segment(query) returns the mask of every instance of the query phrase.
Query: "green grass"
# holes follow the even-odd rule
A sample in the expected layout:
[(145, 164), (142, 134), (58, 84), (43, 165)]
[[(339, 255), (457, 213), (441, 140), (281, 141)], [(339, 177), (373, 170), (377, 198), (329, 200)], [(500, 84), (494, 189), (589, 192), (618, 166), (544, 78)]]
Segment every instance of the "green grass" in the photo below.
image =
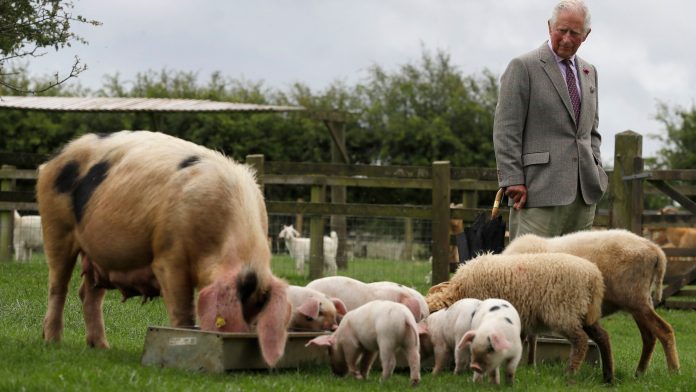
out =
[[(379, 382), (379, 373), (373, 372), (367, 381), (333, 377), (328, 366), (312, 366), (290, 370), (243, 372), (214, 375), (166, 368), (146, 367), (139, 364), (148, 325), (167, 325), (166, 315), (161, 299), (142, 305), (136, 298), (122, 303), (117, 291), (110, 291), (105, 302), (105, 321), (111, 350), (88, 349), (84, 342), (84, 326), (77, 291), (80, 276), (75, 272), (71, 284), (71, 291), (66, 305), (64, 340), (59, 344), (45, 344), (41, 338), (41, 326), (46, 304), (46, 264), (37, 261), (26, 263), (0, 263), (0, 391), (123, 391), (127, 390), (166, 391), (295, 391), (357, 390), (402, 391), (408, 386), (408, 375), (400, 372), (386, 382)], [(640, 353), (641, 342), (637, 328), (631, 318), (623, 314), (614, 315), (602, 320), (611, 337), (615, 355), (616, 383), (612, 388), (601, 384), (601, 369), (584, 365), (571, 385), (564, 375), (564, 363), (544, 364), (536, 367), (520, 366), (514, 389), (520, 391), (594, 390), (645, 391), (696, 391), (696, 311), (658, 311), (673, 326), (677, 334), (682, 370), (680, 375), (672, 376), (667, 372), (663, 353), (659, 343), (648, 372), (638, 380), (632, 376)], [(420, 390), (427, 391), (501, 390), (489, 385), (473, 385), (469, 376), (445, 374), (434, 377), (423, 370)], [(394, 274), (392, 280), (410, 279), (401, 267), (387, 266), (387, 261), (368, 261), (369, 265), (384, 264), (384, 270)], [(303, 278), (288, 276), (288, 280), (301, 284)], [(273, 263), (289, 263), (286, 259), (280, 258)], [(361, 269), (359, 262), (350, 268)], [(422, 273), (413, 271), (414, 278)], [(355, 275), (365, 280), (367, 275)], [(378, 276), (375, 281), (389, 276)]]

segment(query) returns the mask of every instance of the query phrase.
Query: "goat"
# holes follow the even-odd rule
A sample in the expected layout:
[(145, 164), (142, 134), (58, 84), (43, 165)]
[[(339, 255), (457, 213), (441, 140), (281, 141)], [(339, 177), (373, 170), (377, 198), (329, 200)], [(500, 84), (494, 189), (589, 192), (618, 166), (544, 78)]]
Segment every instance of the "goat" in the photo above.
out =
[(33, 250), (38, 250), (43, 248), (43, 237), (41, 223), (41, 217), (37, 215), (33, 215), (21, 216), (15, 209), (14, 214), (13, 245), (15, 253), (15, 261), (27, 261), (31, 259)]
[[(291, 225), (283, 225), (283, 229), (279, 233), (278, 238), (283, 239), (288, 250), (291, 256), (295, 261), (295, 266), (298, 273), (303, 275), (305, 260), (309, 259), (310, 249), (310, 238), (301, 237), (299, 232)], [(324, 236), (323, 250), (324, 256), (324, 272), (328, 275), (335, 275), (337, 270), (336, 257), (338, 245), (338, 237), (336, 231), (331, 231), (330, 236)]]

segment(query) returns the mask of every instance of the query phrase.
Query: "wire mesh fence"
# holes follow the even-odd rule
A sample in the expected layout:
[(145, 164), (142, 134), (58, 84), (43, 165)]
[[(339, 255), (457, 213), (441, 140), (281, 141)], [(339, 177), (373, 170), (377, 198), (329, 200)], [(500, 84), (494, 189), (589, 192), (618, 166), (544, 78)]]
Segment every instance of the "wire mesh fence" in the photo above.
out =
[[(431, 258), (431, 221), (405, 218), (357, 217), (346, 217), (346, 238), (339, 238), (339, 241), (345, 241), (345, 263), (339, 262), (338, 274), (352, 277), (366, 282), (381, 281), (385, 280), (399, 283), (419, 289), (426, 289), (430, 286)], [(293, 284), (305, 284), (309, 278), (309, 258), (307, 253), (303, 268), (297, 270), (298, 264), (290, 254), (289, 247), (285, 240), (277, 237), (285, 225), (292, 225), (305, 238), (309, 238), (309, 224), (303, 223), (302, 218), (295, 215), (270, 214), (269, 219), (269, 233), (273, 256), (273, 270), (276, 275), (286, 279)], [(325, 235), (329, 235), (332, 228), (329, 219), (325, 219)]]

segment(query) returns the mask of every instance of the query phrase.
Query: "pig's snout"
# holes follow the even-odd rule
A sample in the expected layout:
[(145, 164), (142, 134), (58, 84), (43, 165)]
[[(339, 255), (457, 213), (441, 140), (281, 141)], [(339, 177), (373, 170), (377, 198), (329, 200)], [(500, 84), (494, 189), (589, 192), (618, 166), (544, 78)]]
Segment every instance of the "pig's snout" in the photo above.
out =
[(483, 371), (481, 367), (478, 363), (471, 363), (470, 366), (471, 369), (477, 373), (483, 373)]

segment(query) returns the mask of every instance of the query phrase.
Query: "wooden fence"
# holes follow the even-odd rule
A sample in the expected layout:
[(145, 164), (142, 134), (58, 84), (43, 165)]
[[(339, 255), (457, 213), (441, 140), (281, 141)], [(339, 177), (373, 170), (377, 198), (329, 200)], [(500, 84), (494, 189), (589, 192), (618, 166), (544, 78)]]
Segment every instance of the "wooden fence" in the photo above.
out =
[[(490, 211), (490, 206), (479, 207), (479, 196), (486, 192), (493, 194), (498, 188), (495, 168), (454, 168), (446, 161), (433, 162), (430, 166), (388, 166), (311, 163), (267, 162), (262, 155), (249, 155), (246, 162), (256, 168), (261, 186), (303, 186), (311, 188), (311, 201), (304, 202), (267, 200), (267, 212), (281, 214), (302, 214), (309, 217), (312, 248), (310, 252), (310, 279), (322, 276), (322, 239), (325, 217), (337, 219), (340, 239), (345, 237), (340, 218), (348, 216), (416, 218), (432, 220), (432, 284), (449, 279), (448, 247), (450, 242), (448, 227), (450, 218), (463, 219), (467, 225), (481, 212)], [(696, 170), (666, 170), (643, 172), (642, 137), (630, 130), (617, 135), (613, 171), (609, 171), (610, 188), (601, 204), (595, 219), (595, 226), (625, 228), (639, 234), (646, 228), (696, 226), (696, 204), (688, 197), (696, 195), (695, 187), (687, 183), (696, 181)], [(8, 260), (11, 241), (11, 210), (37, 210), (33, 191), (14, 189), (15, 181), (36, 180), (36, 166), (45, 158), (22, 154), (0, 154), (0, 164), (11, 164), (0, 169), (0, 260)], [(431, 190), (432, 197), (430, 205), (348, 203), (346, 198), (346, 187), (413, 189)], [(645, 194), (664, 194), (677, 201), (692, 214), (658, 215), (653, 211), (643, 211)], [(696, 275), (693, 268), (687, 270), (675, 280), (668, 282), (666, 294), (677, 294), (683, 286), (695, 281)], [(664, 249), (670, 257), (691, 257), (696, 255), (696, 249)], [(462, 191), (463, 200), (452, 200), (453, 191)], [(463, 208), (450, 208), (451, 202), (463, 204)], [(326, 202), (328, 190), (331, 192), (331, 202)], [(503, 217), (507, 220), (507, 210), (502, 208)]]

